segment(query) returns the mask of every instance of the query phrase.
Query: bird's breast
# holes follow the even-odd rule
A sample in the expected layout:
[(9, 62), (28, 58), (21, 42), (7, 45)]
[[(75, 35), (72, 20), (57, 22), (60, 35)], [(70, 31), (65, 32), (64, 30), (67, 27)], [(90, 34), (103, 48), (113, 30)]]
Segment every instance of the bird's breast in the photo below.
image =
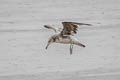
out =
[(71, 41), (71, 39), (66, 37), (67, 38), (59, 37), (56, 41), (56, 43), (60, 43), (69, 44)]

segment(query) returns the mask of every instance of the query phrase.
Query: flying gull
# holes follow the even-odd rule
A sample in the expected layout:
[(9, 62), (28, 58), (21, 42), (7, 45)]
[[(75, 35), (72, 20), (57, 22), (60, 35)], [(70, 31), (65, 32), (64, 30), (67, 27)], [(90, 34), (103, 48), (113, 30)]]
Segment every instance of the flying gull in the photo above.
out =
[(50, 44), (53, 43), (59, 43), (66, 44), (70, 44), (70, 55), (72, 55), (73, 45), (77, 45), (81, 47), (85, 47), (85, 45), (81, 43), (75, 38), (73, 37), (75, 33), (76, 35), (77, 31), (78, 25), (86, 25), (91, 26), (91, 24), (82, 23), (72, 22), (62, 22), (63, 26), (63, 28), (59, 28), (58, 30), (54, 27), (48, 25), (44, 25), (44, 27), (50, 29), (54, 30), (56, 34), (51, 36), (49, 40), (48, 41), (46, 48), (47, 49)]

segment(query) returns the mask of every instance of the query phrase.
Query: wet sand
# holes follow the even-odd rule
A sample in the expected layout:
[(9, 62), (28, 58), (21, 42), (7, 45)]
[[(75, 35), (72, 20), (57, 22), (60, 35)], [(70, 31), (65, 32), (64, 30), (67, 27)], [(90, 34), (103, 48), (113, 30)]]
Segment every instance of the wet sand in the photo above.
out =
[[(120, 1), (118, 0), (87, 0), (81, 1), (63, 0), (57, 1), (59, 0), (19, 0), (21, 1), (15, 0), (1, 0), (0, 3), (0, 80), (119, 80), (120, 78), (120, 50), (120, 19), (119, 15), (120, 11), (120, 5), (119, 7)], [(49, 37), (54, 34), (54, 32), (46, 29), (42, 26), (45, 24), (53, 25), (58, 27), (62, 26), (61, 21), (69, 21), (89, 23), (94, 26), (80, 26), (78, 30), (78, 34), (74, 36), (82, 43), (86, 45), (86, 48), (82, 48), (78, 46), (74, 46), (73, 55), (70, 55), (69, 50), (69, 45), (59, 44), (52, 44), (46, 51), (45, 48), (46, 44)]]

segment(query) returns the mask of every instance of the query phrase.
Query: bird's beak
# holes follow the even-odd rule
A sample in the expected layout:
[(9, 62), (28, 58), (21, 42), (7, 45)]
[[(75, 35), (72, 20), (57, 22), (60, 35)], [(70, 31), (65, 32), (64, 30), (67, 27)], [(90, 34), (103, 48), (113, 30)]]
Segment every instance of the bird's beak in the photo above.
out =
[(48, 43), (45, 49), (47, 50), (47, 49), (50, 44), (51, 43)]

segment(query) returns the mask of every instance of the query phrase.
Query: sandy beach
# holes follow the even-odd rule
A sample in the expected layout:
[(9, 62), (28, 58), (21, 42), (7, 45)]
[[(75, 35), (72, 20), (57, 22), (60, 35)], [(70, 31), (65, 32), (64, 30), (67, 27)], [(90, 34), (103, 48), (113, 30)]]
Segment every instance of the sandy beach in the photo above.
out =
[[(120, 13), (120, 1), (118, 0), (75, 0), (76, 1), (70, 0), (14, 0), (0, 0), (0, 80), (120, 80)], [(87, 23), (94, 25), (92, 26), (79, 26), (78, 32), (75, 36), (80, 42), (86, 45), (86, 47), (82, 48), (78, 46), (74, 46), (73, 54), (71, 56), (69, 50), (69, 45), (63, 44), (52, 44), (46, 51), (45, 47), (50, 36), (55, 33), (51, 30), (46, 29), (42, 26), (46, 24), (51, 25), (58, 27), (62, 27), (61, 21), (69, 21)]]

